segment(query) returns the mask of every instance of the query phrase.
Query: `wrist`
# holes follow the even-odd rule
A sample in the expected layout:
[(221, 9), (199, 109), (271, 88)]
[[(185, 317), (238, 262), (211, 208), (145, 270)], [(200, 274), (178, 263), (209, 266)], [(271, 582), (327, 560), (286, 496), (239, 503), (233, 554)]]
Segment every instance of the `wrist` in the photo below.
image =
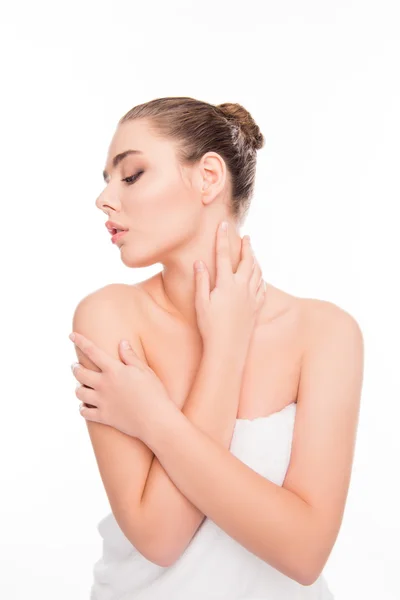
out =
[(228, 361), (237, 365), (238, 366), (244, 366), (248, 351), (249, 344), (232, 337), (231, 338), (223, 337), (219, 338), (215, 337), (203, 343), (203, 357), (214, 359), (219, 362), (224, 361)]
[(142, 432), (140, 438), (156, 456), (160, 449), (166, 443), (170, 440), (172, 436), (176, 435), (178, 429), (181, 424), (181, 420), (186, 418), (179, 408), (170, 400), (167, 402), (162, 403), (157, 411), (151, 415), (147, 422), (146, 426)]

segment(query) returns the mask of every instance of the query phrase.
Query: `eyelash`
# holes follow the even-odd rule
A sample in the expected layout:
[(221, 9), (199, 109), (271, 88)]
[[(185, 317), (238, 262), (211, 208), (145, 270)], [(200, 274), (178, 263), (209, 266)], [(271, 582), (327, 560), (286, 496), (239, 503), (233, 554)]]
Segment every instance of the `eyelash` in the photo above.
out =
[(144, 171), (143, 170), (129, 177), (123, 179), (122, 181), (126, 181), (128, 185), (130, 185), (134, 183), (140, 176), (140, 175), (144, 173)]

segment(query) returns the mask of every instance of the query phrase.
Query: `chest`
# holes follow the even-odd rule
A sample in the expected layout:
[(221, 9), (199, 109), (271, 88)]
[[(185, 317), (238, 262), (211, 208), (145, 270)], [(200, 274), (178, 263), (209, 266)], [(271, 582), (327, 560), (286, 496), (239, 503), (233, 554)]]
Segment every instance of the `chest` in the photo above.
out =
[[(264, 324), (255, 331), (248, 352), (243, 375), (240, 400), (237, 418), (252, 419), (268, 415), (281, 409), (296, 399), (301, 366), (301, 358), (304, 345), (301, 334), (301, 329), (295, 319), (289, 317), (269, 324)], [(148, 320), (142, 336), (142, 342), (148, 364), (163, 382), (172, 400), (182, 409), (198, 370), (202, 355), (202, 344), (200, 338), (175, 320), (164, 315), (157, 315), (152, 319)]]

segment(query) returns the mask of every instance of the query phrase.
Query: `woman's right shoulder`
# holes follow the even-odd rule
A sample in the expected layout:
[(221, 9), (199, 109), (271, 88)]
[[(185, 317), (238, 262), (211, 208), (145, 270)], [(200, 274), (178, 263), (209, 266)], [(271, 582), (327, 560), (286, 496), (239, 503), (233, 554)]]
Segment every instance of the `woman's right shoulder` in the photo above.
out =
[(140, 298), (143, 293), (142, 291), (141, 284), (112, 283), (96, 289), (85, 296), (81, 301), (82, 302), (88, 299), (95, 302), (100, 301), (108, 301), (120, 303), (129, 302), (137, 305), (140, 301)]
[(72, 330), (82, 331), (85, 335), (100, 345), (103, 341), (105, 350), (114, 352), (118, 356), (117, 348), (119, 339), (127, 338), (141, 358), (145, 361), (145, 355), (141, 341), (144, 328), (143, 312), (140, 299), (141, 291), (134, 285), (119, 283), (113, 283), (94, 290), (82, 298), (74, 310)]
[(95, 309), (99, 315), (103, 314), (105, 316), (116, 311), (125, 321), (130, 320), (138, 321), (138, 317), (143, 314), (142, 308), (143, 302), (143, 293), (141, 289), (137, 284), (112, 283), (96, 289), (84, 296), (79, 302), (76, 310), (85, 310)]

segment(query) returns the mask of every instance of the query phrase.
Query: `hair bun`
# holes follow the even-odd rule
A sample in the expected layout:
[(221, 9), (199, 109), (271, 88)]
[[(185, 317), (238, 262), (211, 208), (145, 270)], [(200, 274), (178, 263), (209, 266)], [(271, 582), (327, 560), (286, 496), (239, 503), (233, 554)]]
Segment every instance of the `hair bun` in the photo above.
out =
[(251, 145), (256, 150), (261, 149), (264, 145), (265, 140), (258, 126), (249, 112), (241, 105), (237, 103), (224, 103), (215, 106), (224, 114), (224, 116), (229, 120), (234, 122), (239, 125), (245, 136)]

